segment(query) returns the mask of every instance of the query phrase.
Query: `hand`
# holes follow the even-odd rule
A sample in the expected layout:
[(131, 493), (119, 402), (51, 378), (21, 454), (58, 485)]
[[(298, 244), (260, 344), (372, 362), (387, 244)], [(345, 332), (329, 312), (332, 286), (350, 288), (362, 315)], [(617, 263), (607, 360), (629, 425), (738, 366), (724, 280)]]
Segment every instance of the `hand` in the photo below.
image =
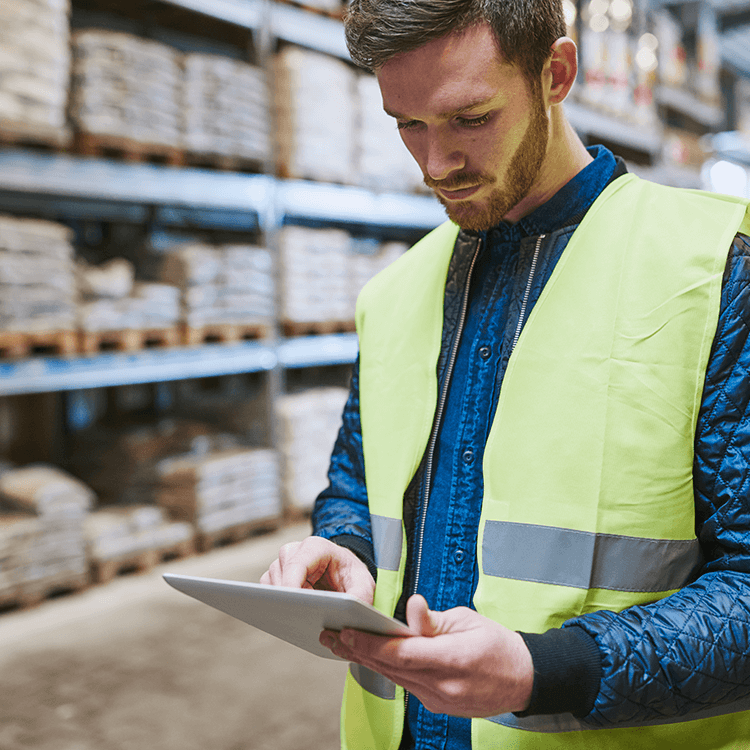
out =
[(320, 641), (341, 658), (358, 663), (390, 679), (416, 696), (429, 711), (465, 717), (487, 717), (524, 709), (528, 706), (533, 685), (533, 664), (531, 656), (520, 635), (466, 607), (460, 607), (441, 612), (430, 611), (423, 597), (415, 594), (407, 603), (407, 622), (415, 636), (390, 638), (348, 629), (339, 632), (323, 631)]
[(349, 550), (320, 537), (311, 536), (300, 542), (294, 542), (283, 546), (279, 553), (279, 557), (261, 577), (261, 583), (299, 588), (327, 590), (347, 593), (369, 604), (373, 603), (375, 582), (364, 562)]

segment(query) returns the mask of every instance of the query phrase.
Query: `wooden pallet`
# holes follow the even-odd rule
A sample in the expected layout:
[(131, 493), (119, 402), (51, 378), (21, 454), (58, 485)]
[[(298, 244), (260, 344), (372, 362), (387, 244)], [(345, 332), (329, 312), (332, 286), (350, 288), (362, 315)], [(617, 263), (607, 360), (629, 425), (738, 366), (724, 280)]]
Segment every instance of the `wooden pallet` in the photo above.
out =
[(19, 606), (24, 607), (35, 606), (54, 595), (65, 593), (75, 593), (89, 587), (90, 581), (88, 573), (67, 574), (23, 585), (20, 592)]
[(211, 532), (198, 532), (196, 539), (198, 552), (204, 553), (218, 547), (243, 541), (255, 535), (277, 530), (282, 520), (277, 517), (265, 519), (261, 519), (237, 525)]
[(75, 153), (86, 156), (110, 158), (133, 163), (155, 163), (178, 167), (185, 165), (185, 154), (182, 149), (164, 144), (160, 144), (140, 142), (119, 136), (77, 132), (74, 139), (73, 148)]
[(84, 354), (94, 354), (107, 351), (133, 352), (151, 348), (166, 348), (179, 346), (181, 342), (181, 333), (179, 328), (175, 326), (164, 328), (130, 329), (111, 331), (80, 331), (78, 339), (78, 350)]
[(127, 573), (147, 573), (157, 565), (167, 560), (184, 558), (192, 555), (196, 552), (195, 540), (189, 539), (169, 545), (155, 549), (133, 552), (120, 555), (104, 560), (91, 560), (91, 579), (93, 583), (99, 584), (108, 583), (117, 576)]
[(0, 609), (22, 609), (36, 606), (50, 597), (62, 594), (79, 592), (89, 586), (90, 580), (88, 573), (75, 574), (69, 573), (35, 581), (22, 583), (12, 589), (7, 589), (0, 593)]
[(267, 338), (270, 334), (270, 325), (264, 323), (239, 325), (235, 324), (223, 324), (207, 325), (195, 327), (187, 326), (182, 326), (182, 342), (187, 346), (193, 346), (214, 343), (228, 344)]
[(265, 172), (266, 167), (263, 159), (219, 154), (191, 152), (187, 152), (185, 156), (185, 162), (186, 166), (214, 169), (220, 171), (237, 172), (249, 174), (260, 174)]
[(308, 322), (292, 321), (284, 320), (282, 324), (283, 333), (287, 336), (291, 336), (324, 335), (338, 333), (349, 333), (356, 331), (356, 326), (354, 321), (312, 321)]
[(0, 330), (0, 359), (17, 359), (41, 354), (67, 356), (76, 354), (78, 346), (77, 335), (75, 331), (68, 330), (33, 332), (26, 332), (4, 331)]
[(56, 152), (67, 150), (72, 141), (72, 134), (68, 129), (21, 122), (0, 117), (0, 144), (10, 146), (42, 148)]

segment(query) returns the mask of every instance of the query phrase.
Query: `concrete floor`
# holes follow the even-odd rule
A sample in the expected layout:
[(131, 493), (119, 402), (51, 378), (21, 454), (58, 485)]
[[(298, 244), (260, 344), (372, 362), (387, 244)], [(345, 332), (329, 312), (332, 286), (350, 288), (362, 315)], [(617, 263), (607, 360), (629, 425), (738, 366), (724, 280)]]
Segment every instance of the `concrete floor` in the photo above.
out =
[(0, 614), (0, 750), (283, 750), (335, 750), (338, 746), (338, 715), (346, 664), (315, 657), (171, 589), (160, 577), (165, 572), (257, 581), (284, 542), (303, 538), (308, 532), (308, 525), (298, 525), (192, 558), (168, 563), (145, 575), (123, 575), (106, 585), (48, 601), (33, 609)]

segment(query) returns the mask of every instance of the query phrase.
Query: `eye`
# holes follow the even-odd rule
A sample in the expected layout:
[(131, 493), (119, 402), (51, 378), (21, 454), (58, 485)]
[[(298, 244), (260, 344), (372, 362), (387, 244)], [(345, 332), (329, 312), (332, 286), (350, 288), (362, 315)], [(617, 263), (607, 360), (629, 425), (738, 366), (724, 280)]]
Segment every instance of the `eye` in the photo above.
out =
[(407, 121), (397, 121), (397, 130), (408, 130), (416, 128), (417, 126), (421, 124), (419, 120), (411, 120)]
[(470, 117), (460, 116), (456, 118), (456, 123), (462, 127), (478, 127), (488, 122), (491, 117), (491, 112), (477, 117)]

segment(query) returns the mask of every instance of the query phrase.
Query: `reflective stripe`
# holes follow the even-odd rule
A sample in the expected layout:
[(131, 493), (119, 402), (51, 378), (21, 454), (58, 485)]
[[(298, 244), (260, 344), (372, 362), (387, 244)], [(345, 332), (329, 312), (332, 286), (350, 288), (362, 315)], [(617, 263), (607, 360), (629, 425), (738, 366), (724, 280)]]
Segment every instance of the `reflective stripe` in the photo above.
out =
[(487, 520), (482, 545), (484, 574), (508, 579), (538, 582), (584, 589), (604, 589), (632, 592), (662, 592), (680, 588), (693, 578), (702, 559), (698, 540), (659, 540), (607, 534), (599, 534), (555, 527)]
[[(604, 727), (588, 725), (577, 719), (569, 713), (548, 715), (540, 715), (525, 717), (516, 717), (512, 712), (488, 718), (489, 721), (511, 728), (542, 733), (555, 733), (596, 730)], [(750, 710), (750, 696), (728, 704), (718, 705), (712, 705), (708, 708), (680, 716), (663, 717), (641, 722), (624, 722), (606, 728), (613, 729), (668, 725), (732, 714)]]
[(402, 525), (401, 520), (372, 514), (371, 523), (376, 566), (382, 570), (398, 571), (400, 566), (402, 547)]
[(349, 668), (353, 678), (362, 689), (381, 699), (388, 700), (394, 700), (396, 693), (396, 685), (391, 681), (379, 674), (361, 665), (354, 663), (350, 663)]

